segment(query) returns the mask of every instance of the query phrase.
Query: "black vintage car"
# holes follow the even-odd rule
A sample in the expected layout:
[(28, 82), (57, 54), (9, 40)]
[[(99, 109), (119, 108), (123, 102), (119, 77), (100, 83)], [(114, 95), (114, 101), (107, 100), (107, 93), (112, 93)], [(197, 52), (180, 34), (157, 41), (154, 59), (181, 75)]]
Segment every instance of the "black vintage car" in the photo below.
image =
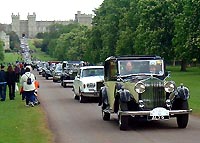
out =
[(174, 81), (169, 81), (169, 72), (166, 72), (164, 62), (162, 58), (158, 56), (123, 56), (121, 57), (109, 57), (105, 60), (104, 67), (104, 84), (105, 86), (101, 88), (100, 95), (99, 105), (102, 109), (102, 116), (103, 120), (110, 120), (110, 116), (113, 114), (118, 114), (118, 118), (120, 130), (127, 130), (129, 126), (130, 118), (139, 119), (144, 119), (148, 121), (157, 120), (167, 120), (173, 117), (176, 117), (178, 126), (180, 128), (186, 128), (187, 124), (188, 124), (189, 114), (192, 110), (190, 109), (188, 104), (189, 94), (189, 89), (181, 84), (181, 85), (177, 87)]
[(66, 87), (72, 87), (74, 79), (75, 79), (75, 77), (77, 74), (79, 68), (82, 67), (84, 62), (82, 61), (63, 61), (62, 66), (61, 80), (61, 86)]
[(60, 61), (50, 61), (46, 62), (46, 67), (45, 65), (43, 69), (42, 67), (42, 76), (46, 78), (44, 79), (47, 79), (48, 81), (48, 79), (53, 77), (53, 71), (55, 70), (56, 64), (60, 63)]

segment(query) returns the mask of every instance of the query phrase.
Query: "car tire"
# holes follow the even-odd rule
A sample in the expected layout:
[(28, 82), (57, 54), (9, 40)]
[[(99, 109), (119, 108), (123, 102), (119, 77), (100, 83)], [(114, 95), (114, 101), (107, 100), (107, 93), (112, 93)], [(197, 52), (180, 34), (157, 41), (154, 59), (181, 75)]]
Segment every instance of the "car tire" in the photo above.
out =
[(86, 101), (86, 97), (85, 97), (81, 95), (79, 97), (79, 102), (81, 103), (85, 103)]
[(109, 121), (110, 119), (110, 113), (106, 112), (102, 110), (102, 117), (104, 121)]
[(67, 87), (65, 82), (64, 84), (63, 82), (63, 87), (66, 88)]
[(128, 124), (129, 116), (125, 116), (119, 115), (119, 126), (120, 130), (124, 130), (124, 131), (128, 129)]
[[(177, 124), (179, 128), (186, 128), (188, 123), (189, 118), (189, 114), (179, 114), (181, 115), (177, 115), (176, 120), (177, 118)], [(180, 101), (183, 102), (179, 105), (181, 106), (180, 109), (181, 110), (188, 110), (189, 109), (188, 105), (188, 101)]]

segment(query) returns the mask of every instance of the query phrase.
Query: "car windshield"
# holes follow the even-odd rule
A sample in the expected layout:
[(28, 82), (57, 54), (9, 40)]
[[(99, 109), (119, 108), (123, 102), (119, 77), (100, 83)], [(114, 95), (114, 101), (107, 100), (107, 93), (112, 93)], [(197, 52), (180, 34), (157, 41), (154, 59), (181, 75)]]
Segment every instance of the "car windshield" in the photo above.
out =
[(61, 64), (57, 64), (55, 70), (57, 71), (61, 71), (62, 69), (62, 65)]
[(118, 61), (118, 67), (119, 73), (121, 76), (134, 75), (163, 75), (164, 73), (164, 71), (163, 60), (159, 60), (161, 59), (157, 60), (122, 60)]
[(95, 76), (104, 76), (104, 72), (103, 68), (91, 68), (89, 69), (84, 69), (82, 72), (82, 77), (86, 77)]

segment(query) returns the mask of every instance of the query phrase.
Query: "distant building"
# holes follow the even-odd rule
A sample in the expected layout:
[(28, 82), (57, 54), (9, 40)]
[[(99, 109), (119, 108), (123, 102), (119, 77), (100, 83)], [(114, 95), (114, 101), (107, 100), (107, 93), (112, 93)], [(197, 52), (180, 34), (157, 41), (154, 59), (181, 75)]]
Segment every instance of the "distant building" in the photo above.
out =
[(4, 43), (4, 50), (6, 50), (10, 49), (10, 43), (9, 40), (10, 42), (9, 35), (7, 35), (4, 31), (0, 31), (0, 38)]
[(71, 23), (75, 23), (77, 22), (84, 25), (89, 26), (91, 26), (92, 20), (92, 15), (90, 14), (81, 14), (81, 13), (79, 10), (76, 15), (75, 13), (75, 20), (65, 21), (36, 21), (36, 15), (34, 12), (32, 15), (28, 14), (27, 19), (28, 20), (20, 20), (20, 16), (19, 13), (16, 15), (13, 14), (11, 15), (12, 19), (12, 23), (9, 25), (2, 25), (2, 26), (6, 32), (14, 31), (19, 37), (23, 37), (21, 36), (24, 35), (29, 38), (34, 38), (37, 34), (38, 33), (42, 33), (47, 32), (49, 31), (49, 27), (50, 25), (58, 23), (59, 24), (67, 25)]
[(92, 14), (81, 14), (81, 11), (78, 11), (76, 15), (75, 13), (75, 21), (81, 24), (88, 26), (92, 26)]

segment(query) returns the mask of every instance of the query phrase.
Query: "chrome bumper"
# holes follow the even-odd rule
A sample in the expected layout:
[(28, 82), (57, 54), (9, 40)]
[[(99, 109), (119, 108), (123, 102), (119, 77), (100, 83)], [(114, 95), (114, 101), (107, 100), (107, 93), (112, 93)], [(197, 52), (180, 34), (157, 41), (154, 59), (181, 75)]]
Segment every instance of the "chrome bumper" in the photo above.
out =
[(87, 97), (99, 97), (99, 92), (95, 91), (93, 92), (81, 92), (81, 95)]
[(74, 80), (63, 80), (63, 83), (69, 83), (73, 84)]
[[(141, 116), (147, 115), (145, 116), (150, 116), (150, 112), (152, 111), (119, 111), (119, 114), (125, 116), (125, 115), (138, 116), (136, 115)], [(192, 110), (192, 109), (188, 110), (169, 110), (169, 115), (173, 115), (184, 114), (188, 114), (193, 111)]]

